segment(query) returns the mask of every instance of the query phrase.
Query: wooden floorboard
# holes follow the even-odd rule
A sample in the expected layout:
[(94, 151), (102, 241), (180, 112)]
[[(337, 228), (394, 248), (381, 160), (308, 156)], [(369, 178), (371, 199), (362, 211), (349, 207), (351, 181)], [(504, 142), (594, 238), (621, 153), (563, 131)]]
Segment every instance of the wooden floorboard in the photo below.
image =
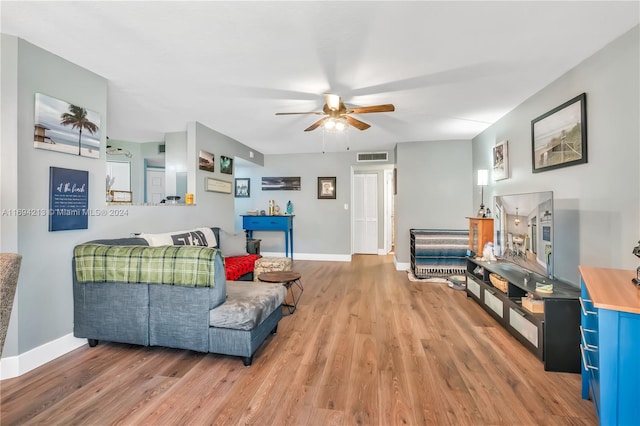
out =
[(580, 399), (580, 374), (546, 372), (540, 362), (462, 291), (453, 290), (443, 283), (410, 282), (406, 272), (395, 270), (391, 256), (357, 255), (352, 262), (294, 261), (294, 269), (301, 272), (304, 289), (297, 312), (282, 319), (276, 332), (257, 350), (252, 367), (244, 367), (240, 358), (182, 350), (102, 342), (95, 348), (84, 346), (22, 376), (0, 382), (0, 425), (242, 425), (598, 425), (593, 403)]

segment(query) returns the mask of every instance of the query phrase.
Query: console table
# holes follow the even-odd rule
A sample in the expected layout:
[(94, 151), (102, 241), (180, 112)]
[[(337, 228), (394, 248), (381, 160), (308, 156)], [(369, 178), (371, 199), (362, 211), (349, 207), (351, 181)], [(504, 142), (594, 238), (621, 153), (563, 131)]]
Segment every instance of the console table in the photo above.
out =
[[(487, 262), (467, 257), (467, 295), (477, 302), (524, 346), (544, 362), (544, 370), (549, 371), (579, 373), (581, 369), (580, 360), (580, 306), (579, 301), (580, 289), (556, 280), (551, 280), (507, 261)], [(532, 312), (523, 307), (522, 300), (529, 293), (533, 294), (544, 306), (542, 313)], [(491, 284), (489, 276), (493, 271), (509, 282), (506, 294)], [(536, 292), (536, 281), (554, 284), (553, 293), (547, 294)]]
[[(248, 215), (242, 215), (243, 221), (243, 229), (246, 231), (249, 238), (253, 238), (253, 231), (283, 231), (285, 234), (285, 256), (293, 258), (293, 219), (294, 215), (264, 216)], [(289, 245), (291, 248), (291, 253), (289, 256)]]
[(640, 354), (640, 290), (630, 281), (636, 275), (636, 271), (590, 267), (580, 265), (579, 268), (582, 286), (581, 299), (582, 310), (581, 345), (583, 369), (582, 374), (582, 399), (592, 398), (601, 425), (625, 425), (638, 424), (638, 396), (640, 392), (640, 367), (638, 361)]

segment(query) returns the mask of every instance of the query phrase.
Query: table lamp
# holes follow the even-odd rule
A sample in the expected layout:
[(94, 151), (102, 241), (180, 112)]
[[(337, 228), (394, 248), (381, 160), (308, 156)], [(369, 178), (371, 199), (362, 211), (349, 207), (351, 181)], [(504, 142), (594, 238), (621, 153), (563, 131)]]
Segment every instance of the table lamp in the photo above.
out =
[(488, 170), (484, 169), (480, 169), (477, 173), (477, 185), (481, 187), (481, 203), (480, 208), (477, 215), (479, 217), (486, 217), (486, 212), (485, 207), (483, 201), (483, 192), (484, 186), (488, 185)]

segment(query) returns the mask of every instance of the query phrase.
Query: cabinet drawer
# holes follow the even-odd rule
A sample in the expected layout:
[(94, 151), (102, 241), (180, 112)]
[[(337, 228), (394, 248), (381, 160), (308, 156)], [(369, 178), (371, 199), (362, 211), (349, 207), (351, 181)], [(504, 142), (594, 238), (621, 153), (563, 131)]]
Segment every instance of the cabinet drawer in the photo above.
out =
[(492, 294), (490, 290), (485, 289), (483, 293), (484, 293), (484, 304), (492, 310), (496, 314), (501, 318), (504, 318), (504, 304), (502, 300), (496, 296), (497, 295)]
[(243, 229), (250, 230), (288, 230), (288, 225), (287, 218), (259, 217), (251, 218), (245, 217), (243, 221)]
[(479, 283), (472, 277), (468, 275), (467, 278), (467, 287), (468, 293), (470, 293), (474, 296), (479, 300), (481, 299), (481, 288)]
[(511, 328), (517, 332), (538, 349), (540, 347), (539, 326), (535, 323), (529, 320), (525, 314), (512, 308), (509, 308), (509, 324)]

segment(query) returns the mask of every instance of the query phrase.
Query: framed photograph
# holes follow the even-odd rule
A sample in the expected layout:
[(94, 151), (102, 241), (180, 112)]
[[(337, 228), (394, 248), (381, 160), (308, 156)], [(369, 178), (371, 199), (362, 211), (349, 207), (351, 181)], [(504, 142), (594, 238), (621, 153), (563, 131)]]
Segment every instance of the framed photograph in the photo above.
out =
[(505, 140), (500, 142), (494, 146), (493, 151), (493, 180), (500, 180), (509, 178), (508, 155), (508, 141)]
[(261, 190), (301, 190), (301, 177), (262, 177), (262, 185)]
[(40, 93), (35, 93), (34, 147), (36, 148), (99, 159), (100, 158), (101, 142), (100, 130), (101, 126), (100, 115), (96, 112), (87, 109)]
[(246, 198), (250, 197), (250, 178), (235, 178), (235, 198)]
[(580, 164), (587, 163), (587, 135), (586, 112), (586, 93), (583, 93), (531, 121), (532, 143), (532, 169), (534, 173)]
[(214, 154), (210, 153), (206, 151), (200, 150), (199, 153), (199, 169), (211, 172), (214, 172)]
[(318, 194), (317, 199), (336, 199), (336, 177), (318, 177)]
[(132, 193), (131, 191), (117, 190), (110, 190), (109, 192), (110, 198), (110, 202), (113, 203), (131, 203), (133, 202)]
[(205, 190), (209, 192), (217, 192), (222, 193), (231, 194), (232, 190), (232, 186), (231, 182), (221, 180), (212, 178), (205, 178)]
[(225, 156), (221, 156), (220, 159), (220, 163), (221, 173), (228, 174), (233, 174), (233, 159)]

